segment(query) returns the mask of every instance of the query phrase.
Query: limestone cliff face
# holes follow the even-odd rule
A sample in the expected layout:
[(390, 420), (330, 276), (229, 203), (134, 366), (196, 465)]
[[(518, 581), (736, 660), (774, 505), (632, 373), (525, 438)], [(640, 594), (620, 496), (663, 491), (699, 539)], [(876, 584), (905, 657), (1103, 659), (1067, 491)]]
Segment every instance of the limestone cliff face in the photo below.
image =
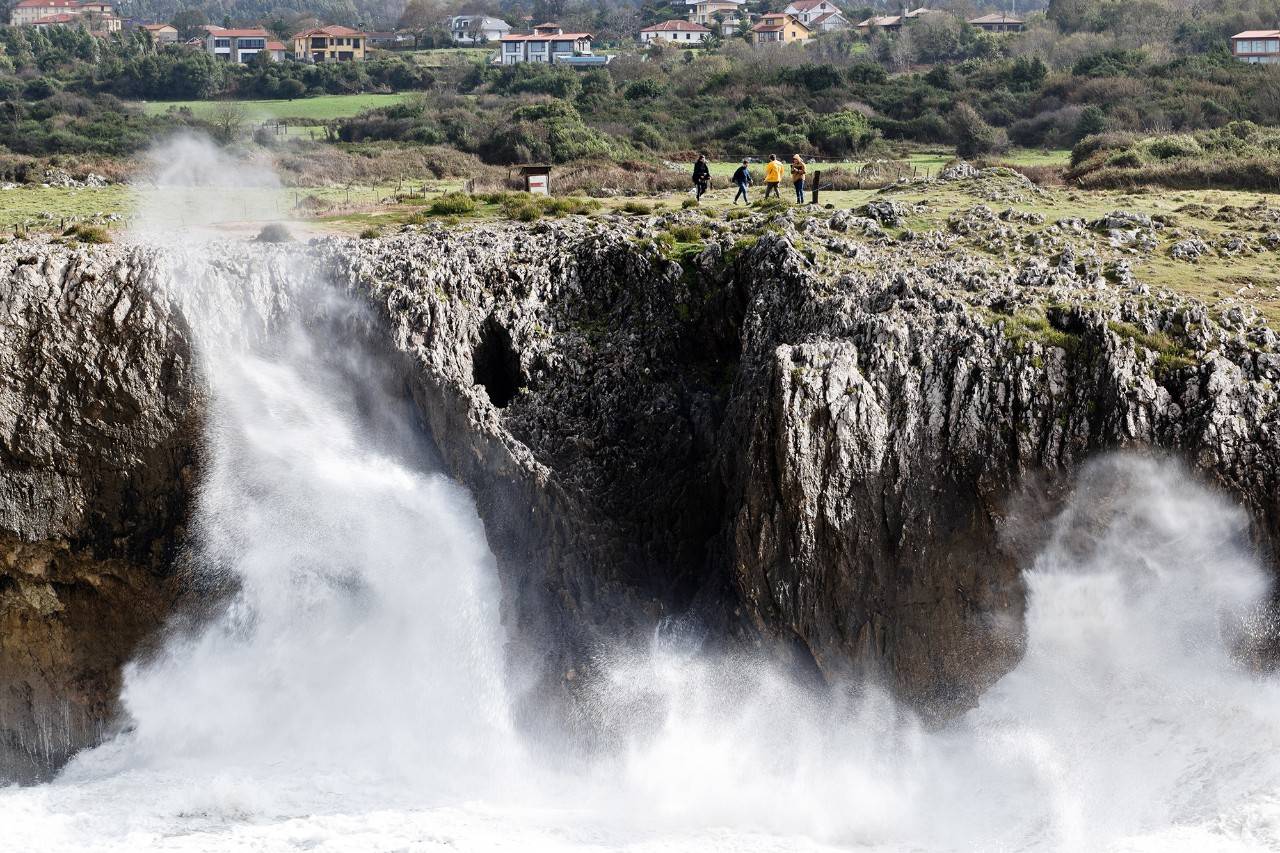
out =
[(166, 583), (188, 493), (195, 431), (192, 366), (183, 324), (170, 303), (152, 287), (149, 266), (140, 255), (117, 251), (75, 252), (21, 243), (0, 251), (0, 276), (7, 282), (0, 299), (0, 776), (26, 779), (60, 763), (78, 748), (97, 741), (112, 713), (120, 668), (167, 613), (170, 591)]
[[(1041, 234), (1042, 252), (1014, 266), (961, 250), (948, 234), (888, 236), (868, 219), (760, 215), (731, 224), (674, 218), (421, 230), (378, 241), (325, 240), (284, 249), (229, 246), (219, 252), (218, 276), (253, 280), (263, 306), (288, 275), (312, 269), (370, 304), (376, 327), (449, 471), (473, 490), (502, 571), (505, 620), (550, 695), (573, 696), (601, 642), (644, 641), (658, 624), (675, 620), (715, 644), (759, 644), (829, 677), (876, 672), (922, 710), (945, 714), (969, 703), (1019, 655), (1022, 591), (1018, 582), (1074, 472), (1090, 454), (1119, 447), (1159, 448), (1174, 453), (1250, 507), (1264, 549), (1280, 535), (1280, 456), (1272, 333), (1242, 312), (1212, 317), (1204, 306), (1110, 277), (1076, 258), (1068, 232)], [(0, 671), (5, 672), (2, 730), (19, 753), (50, 763), (93, 736), (108, 713), (114, 668), (157, 620), (170, 594), (163, 575), (183, 514), (200, 406), (182, 320), (144, 279), (166, 282), (175, 268), (167, 257), (120, 249), (40, 249), (37, 263), (19, 265), (24, 248), (9, 246), (1, 355), (5, 364), (0, 533), (8, 544), (0, 581)], [(84, 730), (43, 754), (29, 746), (47, 710), (75, 704), (85, 683)], [(699, 245), (674, 245), (663, 232), (678, 225), (703, 229)], [(105, 636), (110, 653), (83, 666), (77, 655)]]

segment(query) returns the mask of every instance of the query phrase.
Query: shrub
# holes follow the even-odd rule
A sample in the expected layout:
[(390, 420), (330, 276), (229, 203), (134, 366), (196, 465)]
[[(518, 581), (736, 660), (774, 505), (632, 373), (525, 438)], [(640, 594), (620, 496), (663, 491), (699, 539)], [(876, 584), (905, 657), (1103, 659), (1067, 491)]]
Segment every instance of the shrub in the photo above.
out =
[(699, 206), (699, 201), (695, 198), (684, 198), (681, 203), (681, 209), (690, 209)]
[(381, 232), (379, 228), (373, 226), (364, 228), (359, 234), (360, 239), (375, 239), (381, 237)]
[(292, 242), (294, 239), (287, 227), (280, 223), (269, 223), (262, 228), (256, 238), (258, 242), (269, 243), (281, 243)]
[(474, 212), (476, 205), (474, 199), (468, 194), (461, 192), (449, 192), (432, 201), (428, 209), (432, 215), (464, 215)]
[(637, 201), (629, 201), (622, 205), (621, 210), (626, 213), (636, 215), (651, 215), (654, 209), (649, 205), (645, 203)]
[(104, 244), (112, 242), (109, 232), (104, 227), (85, 224), (79, 224), (68, 230), (68, 235), (73, 237), (79, 242), (87, 244)]
[(661, 82), (652, 78), (643, 78), (629, 83), (624, 90), (624, 97), (628, 100), (639, 100), (660, 97), (666, 89)]
[(977, 112), (973, 107), (965, 103), (959, 103), (953, 109), (951, 115), (951, 126), (954, 137), (958, 156), (967, 159), (1000, 151), (1007, 147), (1007, 139), (1003, 131), (991, 127)]

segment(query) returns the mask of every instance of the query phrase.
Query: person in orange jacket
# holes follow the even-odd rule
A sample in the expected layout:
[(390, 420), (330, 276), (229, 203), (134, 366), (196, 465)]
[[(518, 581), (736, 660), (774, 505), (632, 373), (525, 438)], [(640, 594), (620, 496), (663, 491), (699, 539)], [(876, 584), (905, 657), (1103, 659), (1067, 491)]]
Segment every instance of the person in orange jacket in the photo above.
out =
[(795, 188), (797, 204), (805, 204), (804, 194), (806, 171), (805, 163), (801, 158), (799, 154), (793, 154), (790, 167), (791, 177), (793, 184)]
[(783, 167), (776, 155), (770, 155), (770, 159), (765, 163), (765, 189), (764, 198), (767, 199), (771, 195), (775, 197), (779, 197), (779, 186), (782, 176), (782, 171)]

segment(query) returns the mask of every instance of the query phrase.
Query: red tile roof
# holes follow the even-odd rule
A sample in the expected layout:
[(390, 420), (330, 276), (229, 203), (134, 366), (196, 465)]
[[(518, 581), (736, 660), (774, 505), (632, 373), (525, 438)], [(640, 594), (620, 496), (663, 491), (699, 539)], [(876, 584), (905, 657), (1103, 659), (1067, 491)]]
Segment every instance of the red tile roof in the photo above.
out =
[(277, 41), (268, 41), (266, 44), (266, 49), (270, 51), (285, 51), (286, 49), (285, 45), (281, 42)]
[(794, 0), (789, 5), (800, 11), (808, 11), (821, 5), (821, 4), (827, 0)]
[(265, 29), (259, 28), (229, 29), (220, 28), (210, 32), (210, 35), (221, 38), (268, 38), (269, 34)]
[(547, 41), (566, 40), (589, 39), (593, 38), (592, 34), (588, 33), (558, 33), (556, 34), (543, 34), (509, 35), (501, 37), (499, 41), (503, 42), (526, 41)]
[(81, 5), (79, 0), (22, 0), (13, 7), (16, 8), (75, 8)]
[(708, 28), (696, 23), (685, 20), (669, 20), (659, 24), (644, 28), (640, 32), (657, 32), (682, 31), (707, 33), (711, 32)]
[(362, 36), (366, 35), (364, 32), (337, 25), (327, 26), (309, 29), (294, 35), (293, 39), (322, 35), (333, 37), (343, 37)]

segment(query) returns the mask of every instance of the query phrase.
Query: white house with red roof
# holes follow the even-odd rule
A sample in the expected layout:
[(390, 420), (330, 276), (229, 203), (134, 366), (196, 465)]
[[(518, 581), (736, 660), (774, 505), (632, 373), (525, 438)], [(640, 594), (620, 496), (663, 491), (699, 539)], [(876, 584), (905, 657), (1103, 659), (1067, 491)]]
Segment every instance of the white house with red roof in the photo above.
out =
[(592, 35), (588, 33), (566, 33), (557, 23), (546, 23), (534, 27), (531, 34), (510, 34), (499, 38), (500, 48), (497, 60), (498, 64), (510, 65), (528, 62), (543, 63), (584, 64), (571, 61), (577, 58), (592, 58)]
[(707, 27), (685, 20), (672, 19), (640, 30), (638, 38), (641, 43), (667, 42), (682, 45), (692, 45), (704, 43), (711, 34), (711, 30)]
[(848, 29), (849, 22), (837, 6), (827, 0), (794, 0), (783, 11), (803, 23), (813, 32), (822, 32)]
[(176, 44), (178, 40), (178, 32), (176, 28), (170, 24), (160, 23), (153, 24), (142, 24), (138, 28), (149, 32), (154, 43), (159, 44)]
[(1272, 64), (1280, 62), (1280, 30), (1251, 30), (1241, 32), (1231, 37), (1231, 52), (1238, 61), (1254, 64)]
[(111, 3), (92, 0), (20, 0), (10, 11), (10, 23), (15, 26), (31, 26), (40, 27), (81, 25), (93, 32), (115, 32), (121, 29), (122, 23)]
[(283, 45), (276, 43), (281, 49), (277, 52), (270, 49), (267, 44), (272, 41), (272, 36), (263, 28), (225, 28), (206, 25), (205, 50), (217, 59), (243, 64), (248, 62), (261, 52), (270, 53), (273, 59), (284, 57)]

